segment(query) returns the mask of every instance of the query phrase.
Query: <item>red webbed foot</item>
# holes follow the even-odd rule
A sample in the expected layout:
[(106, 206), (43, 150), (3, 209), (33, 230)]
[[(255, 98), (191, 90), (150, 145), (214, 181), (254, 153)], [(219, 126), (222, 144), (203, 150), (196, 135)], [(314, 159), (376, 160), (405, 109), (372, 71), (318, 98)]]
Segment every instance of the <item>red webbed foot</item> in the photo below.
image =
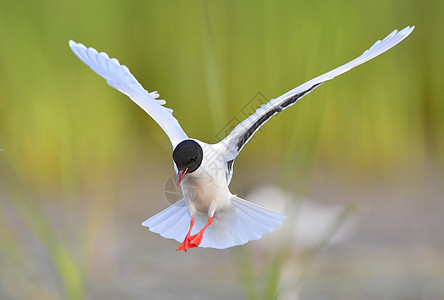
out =
[(184, 240), (179, 246), (177, 249), (177, 251), (183, 250), (186, 251), (191, 248), (197, 247), (197, 245), (191, 244), (190, 245), (191, 238), (190, 234), (192, 229), (194, 225), (194, 217), (192, 216), (191, 218), (190, 227), (188, 232)]
[(191, 243), (191, 236), (186, 236), (184, 240), (179, 246), (177, 249), (177, 251), (183, 250), (186, 251), (191, 248), (197, 247), (197, 245)]
[(191, 245), (195, 245), (197, 247), (202, 242), (203, 236), (203, 232), (200, 232), (190, 237), (190, 243)]
[(208, 226), (212, 223), (213, 219), (213, 217), (209, 218), (207, 223), (197, 234), (190, 236), (190, 234), (191, 230), (194, 225), (194, 218), (192, 217), (191, 221), (190, 228), (184, 240), (179, 246), (176, 251), (184, 250), (185, 251), (191, 248), (198, 247), (202, 241), (203, 237), (203, 235)]
[(204, 232), (207, 228), (212, 222), (213, 221), (213, 217), (211, 217), (210, 219), (209, 217), (207, 224), (203, 227), (201, 231), (200, 231), (196, 234), (192, 236), (190, 236), (190, 245), (194, 245), (197, 247), (202, 241)]

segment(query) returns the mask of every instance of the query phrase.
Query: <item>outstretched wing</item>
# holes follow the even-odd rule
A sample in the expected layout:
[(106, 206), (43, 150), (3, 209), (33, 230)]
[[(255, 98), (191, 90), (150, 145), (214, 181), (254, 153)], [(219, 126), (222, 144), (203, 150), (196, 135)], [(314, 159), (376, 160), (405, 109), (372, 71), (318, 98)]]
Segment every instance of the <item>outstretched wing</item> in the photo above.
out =
[(326, 81), (346, 72), (355, 67), (370, 60), (391, 48), (407, 37), (413, 30), (415, 26), (409, 26), (399, 32), (395, 30), (385, 38), (376, 42), (372, 47), (365, 51), (362, 55), (351, 61), (329, 72), (319, 76), (301, 85), (279, 97), (271, 100), (256, 110), (256, 112), (234, 128), (230, 134), (225, 139), (220, 142), (226, 147), (226, 160), (230, 161), (235, 158), (257, 130), (271, 118), (275, 114), (291, 106), (304, 96)]
[(76, 56), (92, 69), (96, 73), (106, 79), (107, 83), (112, 87), (125, 94), (151, 116), (167, 134), (172, 144), (173, 148), (182, 141), (189, 138), (188, 137), (172, 114), (172, 110), (163, 106), (166, 102), (163, 100), (156, 100), (159, 96), (158, 92), (147, 92), (130, 72), (126, 66), (120, 64), (118, 60), (114, 58), (110, 58), (105, 52), (98, 53), (94, 48), (87, 48), (82, 44), (70, 40), (69, 45)]

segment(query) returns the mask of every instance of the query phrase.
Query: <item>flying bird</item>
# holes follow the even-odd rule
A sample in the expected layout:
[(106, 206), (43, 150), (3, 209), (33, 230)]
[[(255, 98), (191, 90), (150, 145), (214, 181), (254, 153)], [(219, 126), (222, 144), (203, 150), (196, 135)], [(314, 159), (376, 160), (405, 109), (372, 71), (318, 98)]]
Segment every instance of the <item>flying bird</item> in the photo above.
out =
[(172, 156), (177, 177), (177, 184), (181, 186), (184, 198), (143, 222), (142, 225), (166, 238), (174, 239), (181, 243), (176, 250), (186, 250), (196, 247), (203, 247), (221, 249), (244, 244), (252, 240), (260, 239), (263, 234), (272, 232), (274, 228), (282, 224), (284, 216), (261, 207), (238, 197), (230, 192), (229, 187), (233, 172), (233, 164), (236, 157), (256, 132), (263, 125), (274, 115), (293, 105), (324, 82), (376, 57), (402, 41), (414, 30), (414, 26), (409, 26), (400, 31), (395, 30), (382, 40), (378, 41), (361, 55), (353, 60), (305, 83), (259, 107), (254, 113), (234, 128), (223, 140), (216, 144), (208, 144), (193, 138), (189, 138), (173, 115), (172, 110), (163, 106), (166, 102), (160, 99), (157, 91), (151, 93), (144, 89), (125, 65), (121, 65), (117, 59), (111, 58), (105, 53), (98, 53), (94, 48), (87, 48), (82, 44), (70, 40), (69, 45), (75, 55), (99, 75), (106, 79), (110, 86), (125, 94), (152, 117), (166, 133), (171, 142), (173, 150)]

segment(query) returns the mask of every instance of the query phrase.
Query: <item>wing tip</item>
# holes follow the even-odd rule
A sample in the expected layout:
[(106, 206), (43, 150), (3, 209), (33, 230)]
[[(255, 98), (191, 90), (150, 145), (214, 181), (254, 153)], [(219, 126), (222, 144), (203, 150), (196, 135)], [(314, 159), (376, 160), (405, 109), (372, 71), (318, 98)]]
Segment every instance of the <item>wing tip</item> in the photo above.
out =
[(86, 45), (85, 47), (83, 44), (75, 42), (76, 41), (70, 40), (69, 41), (69, 46), (71, 49), (78, 48), (82, 48), (86, 49)]
[(410, 25), (412, 26), (408, 26), (404, 28), (397, 33), (397, 35), (401, 35), (406, 37), (407, 36), (415, 29), (415, 25)]
[(401, 38), (400, 42), (401, 41), (405, 38), (411, 34), (411, 33), (415, 28), (415, 27), (413, 24), (412, 26), (408, 26), (404, 28), (398, 32), (398, 30), (395, 35), (396, 36)]

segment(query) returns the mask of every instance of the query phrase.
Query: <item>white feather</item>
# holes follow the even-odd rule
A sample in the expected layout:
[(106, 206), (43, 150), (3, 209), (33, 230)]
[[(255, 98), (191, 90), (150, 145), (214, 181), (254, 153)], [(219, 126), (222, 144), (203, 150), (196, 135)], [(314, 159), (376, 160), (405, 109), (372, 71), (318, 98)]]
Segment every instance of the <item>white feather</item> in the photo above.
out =
[[(263, 234), (271, 233), (275, 227), (280, 226), (285, 216), (271, 211), (232, 195), (231, 199), (233, 204), (230, 208), (222, 210), (216, 212), (212, 224), (205, 231), (202, 242), (198, 247), (222, 249), (244, 244), (252, 240), (257, 240), (261, 238)], [(150, 231), (157, 233), (166, 238), (176, 239), (179, 243), (183, 241), (189, 228), (191, 217), (184, 200), (183, 199), (161, 212), (150, 218), (142, 223), (143, 226), (149, 227)], [(208, 221), (208, 217), (200, 214), (195, 214), (195, 225), (192, 230), (191, 234), (195, 234), (201, 230)]]
[[(247, 131), (257, 122), (266, 116), (268, 112), (281, 108), (277, 111), (283, 110), (293, 105), (304, 96), (310, 92), (320, 84), (348, 71), (355, 67), (372, 59), (393, 47), (404, 39), (414, 30), (414, 26), (409, 26), (399, 32), (395, 30), (382, 40), (378, 41), (361, 55), (355, 59), (347, 63), (313, 79), (303, 84), (275, 99), (271, 100), (257, 109), (255, 113), (250, 116), (234, 128), (230, 134), (223, 140), (220, 143), (226, 146), (226, 160), (229, 161), (234, 159), (251, 138), (253, 134), (239, 146), (239, 142), (244, 136)], [(282, 108), (284, 102), (301, 93), (303, 94), (293, 103)], [(270, 119), (268, 118), (253, 132), (255, 132)]]
[[(191, 232), (193, 236), (207, 224), (209, 216), (213, 216), (213, 221), (205, 231), (200, 247), (222, 249), (244, 244), (249, 241), (260, 239), (263, 234), (272, 232), (274, 228), (281, 225), (285, 216), (273, 212), (232, 195), (229, 191), (228, 184), (231, 179), (232, 165), (229, 171), (227, 163), (235, 158), (257, 129), (261, 126), (274, 114), (292, 105), (299, 99), (322, 83), (335, 77), (369, 60), (386, 51), (401, 41), (411, 33), (414, 27), (408, 27), (400, 32), (394, 31), (383, 40), (377, 42), (360, 56), (346, 64), (313, 79), (262, 106), (252, 115), (240, 124), (222, 141), (215, 145), (209, 145), (196, 140), (202, 147), (204, 152), (204, 158), (200, 167), (192, 173), (186, 175), (181, 183), (187, 202), (183, 199), (159, 213), (143, 222), (142, 225), (166, 238), (174, 239), (180, 242), (184, 240), (189, 229), (192, 213), (196, 223)], [(110, 59), (106, 53), (98, 53), (95, 49), (70, 41), (69, 44), (74, 53), (95, 72), (106, 79), (109, 85), (127, 95), (154, 119), (168, 135), (174, 148), (183, 140), (188, 138), (177, 121), (172, 115), (172, 110), (164, 107), (165, 101), (155, 99), (160, 95), (156, 92), (147, 93), (131, 73), (126, 66), (120, 65), (117, 59)]]
[(99, 53), (93, 48), (87, 48), (82, 44), (70, 40), (69, 45), (72, 50), (80, 60), (81, 60), (100, 76), (106, 79), (107, 83), (112, 87), (127, 95), (131, 99), (151, 116), (167, 134), (172, 144), (173, 148), (182, 141), (188, 138), (176, 119), (172, 114), (172, 110), (163, 106), (166, 102), (163, 100), (156, 100), (159, 96), (158, 91), (150, 93), (144, 89), (134, 76), (130, 72), (126, 66), (120, 64), (118, 60), (114, 58), (110, 59), (108, 55), (103, 52)]
[(169, 207), (143, 222), (142, 225), (146, 227), (149, 227), (150, 231), (157, 233), (166, 238), (174, 239), (181, 242), (184, 238), (189, 228), (191, 217), (187, 207), (183, 198), (177, 202)]

